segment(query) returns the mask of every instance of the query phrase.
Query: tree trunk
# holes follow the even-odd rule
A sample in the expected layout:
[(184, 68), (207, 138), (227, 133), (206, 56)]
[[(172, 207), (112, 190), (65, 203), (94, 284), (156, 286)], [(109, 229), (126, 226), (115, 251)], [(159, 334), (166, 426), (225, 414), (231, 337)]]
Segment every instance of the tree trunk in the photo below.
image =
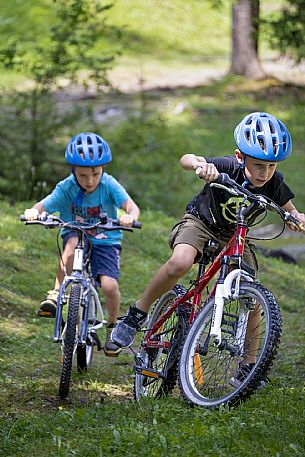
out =
[(232, 7), (232, 48), (231, 67), (230, 71), (232, 74), (239, 75), (254, 79), (261, 79), (266, 75), (262, 69), (258, 55), (258, 34), (259, 12), (259, 0), (237, 0)]

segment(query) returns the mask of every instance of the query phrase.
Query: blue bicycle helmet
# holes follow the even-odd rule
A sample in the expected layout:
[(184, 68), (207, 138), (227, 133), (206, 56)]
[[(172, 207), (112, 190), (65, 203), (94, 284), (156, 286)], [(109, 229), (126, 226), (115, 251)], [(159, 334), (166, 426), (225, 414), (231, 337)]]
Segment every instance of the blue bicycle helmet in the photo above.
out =
[(79, 134), (72, 138), (66, 148), (65, 155), (66, 161), (71, 165), (89, 167), (95, 167), (109, 163), (112, 159), (111, 151), (109, 145), (103, 138), (96, 134), (89, 132), (85, 132)]
[(262, 112), (255, 112), (246, 116), (236, 127), (234, 132), (234, 136), (238, 149), (244, 154), (259, 159), (274, 162), (278, 162), (287, 159), (291, 153), (292, 145), (292, 141), (288, 130), (282, 122), (272, 115)]

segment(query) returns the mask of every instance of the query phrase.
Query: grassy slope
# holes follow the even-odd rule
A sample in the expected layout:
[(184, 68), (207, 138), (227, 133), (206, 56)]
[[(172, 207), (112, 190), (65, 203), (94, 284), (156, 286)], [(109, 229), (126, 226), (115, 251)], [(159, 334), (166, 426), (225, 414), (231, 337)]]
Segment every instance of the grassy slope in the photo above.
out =
[[(149, 456), (172, 455), (191, 456), (196, 454), (216, 456), (301, 456), (304, 452), (304, 349), (305, 341), (302, 323), (304, 316), (304, 268), (288, 266), (278, 261), (261, 258), (261, 280), (272, 289), (282, 305), (284, 320), (284, 330), (280, 352), (271, 375), (273, 384), (235, 410), (208, 411), (188, 408), (180, 398), (151, 402), (139, 406), (132, 401), (132, 354), (126, 353), (116, 360), (106, 359), (103, 354), (96, 355), (94, 369), (83, 377), (74, 373), (70, 404), (60, 404), (56, 397), (59, 372), (59, 348), (52, 341), (52, 323), (34, 318), (34, 309), (47, 288), (52, 287), (53, 273), (56, 266), (55, 233), (41, 228), (25, 227), (17, 221), (22, 207), (11, 207), (1, 201), (0, 236), (2, 248), (1, 261), (1, 284), (0, 295), (1, 307), (0, 336), (1, 340), (0, 357), (2, 370), (0, 377), (1, 390), (0, 409), (2, 417), (0, 421), (1, 447), (3, 454), (9, 456), (77, 456), (84, 455)], [(124, 309), (143, 288), (157, 266), (167, 258), (169, 252), (166, 242), (168, 231), (174, 220), (159, 213), (143, 213), (143, 231), (127, 235), (123, 252), (121, 284)]]
[[(56, 233), (25, 227), (16, 221), (22, 207), (11, 207), (0, 201), (0, 235), (2, 250), (0, 262), (0, 303), (1, 307), (0, 336), (1, 385), (0, 414), (1, 452), (7, 456), (109, 456), (209, 455), (214, 456), (304, 456), (304, 329), (304, 268), (285, 265), (278, 261), (261, 258), (261, 279), (277, 296), (283, 308), (284, 328), (281, 349), (271, 375), (273, 384), (236, 410), (207, 411), (188, 408), (180, 398), (151, 402), (140, 406), (132, 402), (132, 354), (126, 353), (117, 360), (106, 359), (102, 353), (96, 356), (93, 370), (85, 376), (73, 375), (71, 404), (60, 404), (56, 397), (59, 373), (59, 349), (52, 341), (52, 322), (36, 319), (33, 311), (45, 291), (53, 285), (53, 273), (56, 267)], [(192, 91), (175, 93), (168, 106), (174, 109), (181, 100), (188, 107), (180, 117), (172, 116), (170, 122), (172, 134), (189, 139), (188, 150), (220, 154), (233, 149), (232, 128), (246, 112), (255, 109), (272, 111), (288, 123), (294, 137), (294, 156), (283, 166), (289, 181), (293, 183), (298, 195), (298, 204), (303, 204), (305, 195), (303, 180), (304, 159), (302, 155), (304, 92), (272, 82), (251, 84), (237, 79)], [(204, 64), (212, 56), (227, 58), (229, 50), (229, 42), (226, 37), (229, 29), (229, 16), (219, 12), (211, 12), (206, 2), (176, 0), (176, 10), (171, 1), (116, 0), (114, 8), (113, 24), (127, 25), (126, 48), (122, 63), (133, 70), (137, 66), (156, 71), (159, 66), (175, 66)], [(142, 291), (153, 272), (168, 256), (167, 233), (174, 220), (154, 212), (143, 215), (144, 230), (129, 235), (122, 256), (122, 272), (121, 281), (123, 309)], [(195, 191), (191, 176), (184, 181), (190, 196)], [(189, 20), (171, 20), (178, 10)], [(204, 15), (197, 12), (204, 5), (207, 10)], [(33, 15), (42, 24), (41, 15)], [(186, 142), (181, 142), (180, 154)], [(188, 200), (183, 194), (183, 204)]]
[(203, 2), (196, 0), (191, 0), (187, 2), (180, 0), (170, 1), (150, 0), (146, 2), (139, 0), (116, 0), (109, 16), (109, 22), (116, 25), (124, 30), (123, 42), (126, 46), (127, 56), (131, 58), (139, 58), (146, 62), (147, 58), (161, 61), (165, 59), (168, 65), (168, 59), (173, 60), (178, 59), (189, 63), (204, 60), (208, 57), (215, 56), (226, 57), (229, 52), (230, 43), (226, 38), (230, 29), (230, 8), (226, 1), (223, 9), (214, 9), (209, 2)]

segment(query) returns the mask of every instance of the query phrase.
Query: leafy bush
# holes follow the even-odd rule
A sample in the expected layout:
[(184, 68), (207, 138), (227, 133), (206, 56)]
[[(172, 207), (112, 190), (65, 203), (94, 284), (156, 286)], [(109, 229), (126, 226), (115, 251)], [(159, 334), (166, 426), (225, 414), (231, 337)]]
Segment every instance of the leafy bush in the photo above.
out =
[[(39, 199), (49, 188), (57, 171), (57, 165), (62, 163), (62, 158), (57, 159), (57, 153), (66, 130), (70, 132), (78, 113), (72, 108), (68, 114), (57, 109), (54, 99), (54, 89), (61, 88), (63, 77), (71, 82), (80, 82), (86, 87), (93, 83), (97, 88), (108, 83), (107, 72), (114, 58), (113, 53), (108, 50), (94, 52), (95, 45), (101, 35), (107, 30), (104, 14), (111, 7), (91, 0), (54, 0), (47, 10), (53, 19), (46, 25), (42, 40), (33, 40), (31, 33), (25, 33), (21, 40), (19, 29), (16, 25), (16, 11), (8, 11), (3, 32), (7, 40), (0, 42), (0, 67), (4, 70), (13, 70), (29, 77), (31, 83), (16, 92), (6, 94), (2, 100), (4, 107), (0, 121), (0, 135), (6, 151), (3, 157), (4, 165), (0, 172), (0, 192), (18, 199)], [(27, 14), (35, 13), (35, 6), (28, 4)], [(18, 1), (17, 10), (23, 12), (23, 6)], [(8, 27), (9, 23), (13, 23), (16, 27)]]
[(131, 117), (125, 122), (121, 123), (113, 133), (109, 140), (114, 154), (114, 159), (109, 171), (124, 185), (135, 200), (144, 208), (153, 208), (177, 216), (178, 212), (182, 211), (186, 203), (184, 194), (181, 190), (183, 186), (181, 169), (179, 165), (179, 158), (185, 150), (187, 142), (183, 136), (178, 134), (175, 129), (171, 129), (167, 121), (159, 115), (150, 116)]

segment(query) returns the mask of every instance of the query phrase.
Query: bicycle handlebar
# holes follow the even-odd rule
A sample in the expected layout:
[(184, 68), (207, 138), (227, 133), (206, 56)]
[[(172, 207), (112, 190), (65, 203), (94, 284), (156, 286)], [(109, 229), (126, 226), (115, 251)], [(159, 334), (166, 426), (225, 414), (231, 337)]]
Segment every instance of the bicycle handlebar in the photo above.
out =
[(60, 217), (44, 212), (38, 215), (38, 219), (32, 220), (27, 220), (24, 215), (24, 214), (20, 216), (20, 221), (25, 222), (26, 225), (42, 225), (47, 228), (56, 228), (61, 227), (69, 228), (75, 230), (80, 230), (84, 231), (91, 230), (98, 228), (105, 230), (118, 230), (133, 231), (133, 228), (141, 229), (142, 223), (138, 221), (134, 221), (131, 227), (127, 226), (120, 225), (119, 220), (110, 218), (107, 217), (106, 213), (102, 213), (98, 222), (93, 224), (89, 224), (84, 222), (75, 221), (67, 222), (63, 221)]
[(265, 208), (278, 213), (281, 218), (286, 222), (290, 222), (297, 226), (305, 233), (305, 229), (302, 223), (288, 212), (284, 210), (270, 198), (262, 195), (256, 195), (232, 179), (225, 173), (220, 173), (217, 179), (209, 184), (214, 187), (222, 188), (230, 192), (248, 199), (250, 201), (256, 203), (261, 207)]

